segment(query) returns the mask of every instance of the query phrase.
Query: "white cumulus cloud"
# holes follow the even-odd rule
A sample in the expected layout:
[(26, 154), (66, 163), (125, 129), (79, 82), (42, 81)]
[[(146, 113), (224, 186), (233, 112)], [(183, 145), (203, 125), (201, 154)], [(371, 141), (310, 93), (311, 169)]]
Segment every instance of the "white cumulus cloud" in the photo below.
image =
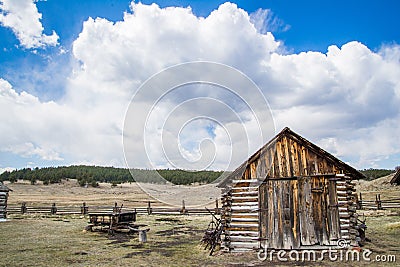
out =
[[(400, 49), (397, 45), (387, 46), (376, 52), (358, 42), (351, 42), (339, 47), (332, 45), (323, 53), (310, 51), (297, 54), (284, 54), (280, 52), (281, 45), (268, 30), (268, 24), (254, 25), (255, 19), (234, 4), (225, 3), (206, 17), (196, 17), (189, 8), (167, 7), (131, 3), (131, 12), (125, 13), (122, 21), (112, 22), (102, 18), (88, 18), (84, 23), (82, 31), (73, 44), (72, 55), (77, 62), (66, 84), (66, 93), (60, 100), (44, 102), (27, 93), (17, 93), (7, 81), (0, 79), (0, 150), (24, 156), (34, 155), (45, 160), (58, 160), (60, 164), (85, 163), (124, 166), (122, 135), (125, 113), (132, 96), (137, 93), (141, 84), (152, 75), (167, 67), (184, 62), (200, 60), (222, 63), (238, 69), (255, 81), (270, 104), (278, 131), (287, 126), (358, 168), (382, 166), (388, 158), (400, 155), (400, 125)], [(179, 88), (165, 97), (153, 111), (149, 134), (145, 136), (140, 128), (132, 135), (132, 149), (146, 138), (155, 140), (149, 143), (149, 154), (159, 167), (168, 167), (163, 160), (163, 148), (157, 139), (162, 135), (162, 120), (172, 114), (164, 130), (166, 141), (183, 126), (180, 147), (183, 154), (192, 161), (204, 155), (214, 156), (217, 152), (214, 168), (226, 168), (224, 158), (232, 157), (229, 150), (233, 145), (249, 148), (253, 152), (256, 148), (245, 138), (256, 139), (257, 123), (250, 117), (251, 109), (266, 113), (268, 107), (256, 105), (247, 109), (241, 98), (228, 93), (221, 88), (202, 86)], [(145, 112), (160, 95), (160, 88), (155, 87), (141, 93), (141, 98), (136, 103), (138, 112), (132, 117), (133, 125), (143, 123), (149, 114)], [(218, 119), (221, 124), (205, 120), (183, 127), (188, 118), (203, 113)], [(210, 97), (226, 105), (216, 103), (205, 105), (201, 102), (181, 103), (194, 98)], [(148, 167), (143, 159), (146, 155), (141, 151), (133, 154), (137, 167)], [(248, 157), (247, 152), (233, 157), (235, 167)], [(256, 98), (252, 90), (241, 97)], [(247, 138), (243, 131), (243, 126), (248, 127)], [(257, 18), (261, 20), (267, 15), (260, 13)], [(166, 142), (166, 149), (172, 143)], [(182, 72), (182, 76), (191, 74)]]
[(29, 49), (34, 48), (43, 48), (47, 46), (57, 46), (59, 37), (54, 30), (50, 36), (43, 33), (44, 29), (40, 21), (43, 15), (39, 12), (33, 0), (0, 0), (0, 24), (11, 29), (17, 37), (20, 42), (21, 46)]

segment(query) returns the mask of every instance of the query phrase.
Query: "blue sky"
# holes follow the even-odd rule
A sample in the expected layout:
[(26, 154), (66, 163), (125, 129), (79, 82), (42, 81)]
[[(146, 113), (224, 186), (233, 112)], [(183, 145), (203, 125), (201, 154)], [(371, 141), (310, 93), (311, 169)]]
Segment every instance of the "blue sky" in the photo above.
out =
[[(328, 46), (334, 44), (340, 46), (345, 43), (356, 40), (362, 42), (370, 48), (375, 49), (379, 48), (382, 44), (396, 42), (400, 41), (400, 33), (394, 29), (400, 24), (398, 16), (400, 9), (400, 3), (397, 1), (364, 1), (360, 0), (348, 1), (343, 0), (335, 1), (321, 1), (315, 0), (303, 1), (272, 0), (268, 1), (232, 1), (240, 7), (250, 13), (254, 12), (258, 9), (270, 9), (282, 25), (277, 25), (273, 32), (276, 38), (283, 41), (290, 51), (297, 52), (313, 50), (312, 51), (326, 52)], [(226, 1), (158, 1), (157, 3), (163, 7), (172, 5), (185, 6), (191, 6), (195, 14), (202, 16), (206, 16), (219, 5)], [(142, 1), (144, 3), (149, 4), (153, 1)]]
[[(227, 4), (223, 1), (155, 1), (158, 6), (151, 8), (152, 0), (131, 5), (131, 1), (59, 0), (35, 1), (24, 0), (14, 1), (0, 1), (0, 83), (2, 107), (0, 141), (0, 169), (74, 164), (125, 165), (122, 144), (122, 134), (125, 111), (133, 94), (146, 79), (166, 67), (192, 60), (209, 60), (235, 67), (250, 77), (260, 87), (269, 103), (275, 119), (276, 130), (288, 126), (358, 168), (393, 168), (400, 164), (399, 125), (400, 114), (396, 102), (400, 97), (399, 72), (400, 38), (400, 3), (396, 1), (287, 1), (283, 0), (259, 1), (232, 1), (235, 5)], [(215, 141), (215, 147), (223, 147), (218, 141), (218, 126), (204, 122), (204, 130), (197, 137), (189, 131), (195, 142), (203, 139), (208, 127), (209, 138)], [(138, 167), (149, 167), (144, 163), (138, 158)], [(226, 165), (216, 163), (215, 168)], [(126, 48), (128, 42), (135, 45)], [(117, 38), (108, 43), (108, 38)], [(181, 9), (189, 6), (192, 10)]]

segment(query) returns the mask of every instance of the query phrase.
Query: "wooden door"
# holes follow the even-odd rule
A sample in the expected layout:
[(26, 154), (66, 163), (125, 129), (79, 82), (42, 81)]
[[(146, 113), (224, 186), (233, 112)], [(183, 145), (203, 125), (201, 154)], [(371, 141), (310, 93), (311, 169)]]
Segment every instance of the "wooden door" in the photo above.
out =
[(338, 204), (338, 198), (337, 193), (336, 182), (337, 178), (335, 177), (331, 177), (325, 180), (326, 185), (327, 183), (328, 191), (327, 201), (328, 211), (328, 220), (329, 234), (329, 238), (331, 245), (335, 245), (337, 240), (341, 238), (340, 233), (340, 224)]
[(299, 202), (298, 201), (298, 184), (297, 180), (268, 180), (260, 186), (259, 191), (260, 217), (259, 215), (260, 225), (260, 233), (261, 240), (264, 240), (269, 248), (295, 249), (300, 247), (300, 225), (298, 219)]
[(337, 240), (339, 233), (339, 219), (337, 206), (336, 187), (335, 181), (330, 180), (323, 176), (317, 176), (315, 177), (301, 177), (297, 179), (271, 179), (262, 184), (259, 189), (260, 225), (260, 238), (267, 241), (267, 246), (271, 248), (282, 249), (296, 249), (302, 246), (323, 245), (332, 245), (332, 241)]
[(299, 178), (299, 191), (300, 211), (299, 215), (301, 234), (301, 244), (305, 246), (312, 245), (334, 245), (340, 234), (336, 189), (336, 182), (325, 176), (315, 176), (313, 177), (303, 177)]

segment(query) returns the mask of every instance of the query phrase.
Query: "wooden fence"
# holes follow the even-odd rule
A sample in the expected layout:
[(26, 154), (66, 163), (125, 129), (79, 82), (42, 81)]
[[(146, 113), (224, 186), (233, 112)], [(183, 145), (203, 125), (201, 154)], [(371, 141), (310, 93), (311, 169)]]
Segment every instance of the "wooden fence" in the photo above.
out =
[[(142, 207), (119, 206), (116, 202), (114, 206), (88, 206), (85, 202), (80, 206), (57, 206), (55, 202), (50, 206), (27, 206), (25, 202), (20, 205), (8, 205), (7, 210), (7, 214), (20, 214), (33, 213), (42, 214), (75, 215), (85, 215), (94, 212), (103, 212), (101, 213), (115, 212), (120, 210), (125, 211), (135, 211), (139, 214), (145, 214), (149, 215), (153, 214), (158, 215), (206, 215), (211, 214), (204, 208), (186, 208), (183, 200), (181, 207), (153, 207), (149, 201), (146, 206)], [(212, 211), (217, 214), (221, 213), (220, 212), (220, 208), (218, 208), (218, 202), (216, 199), (216, 206)]]
[[(172, 215), (207, 215), (210, 213), (204, 208), (186, 208), (183, 200), (181, 207), (160, 207), (152, 206), (150, 202), (147, 202), (147, 206), (137, 207), (124, 206), (120, 207), (115, 202), (114, 206), (89, 206), (84, 203), (80, 206), (58, 206), (54, 203), (48, 206), (27, 206), (25, 202), (20, 205), (7, 205), (7, 214), (20, 214), (31, 213), (48, 214), (71, 215), (76, 214), (85, 215), (91, 212), (114, 212), (122, 208), (123, 211), (135, 211), (139, 214)], [(400, 209), (400, 198), (381, 199), (380, 193), (375, 196), (375, 200), (364, 200), (362, 193), (359, 193), (359, 197), (357, 199), (357, 209), (360, 210), (371, 209), (375, 210), (392, 209)], [(211, 210), (216, 214), (220, 214), (221, 209), (218, 206), (218, 200), (216, 200), (215, 208)]]
[(359, 196), (357, 202), (357, 209), (373, 209), (377, 210), (390, 209), (400, 209), (400, 198), (381, 199), (381, 195), (379, 194), (375, 195), (375, 200), (364, 200), (361, 192), (360, 191)]

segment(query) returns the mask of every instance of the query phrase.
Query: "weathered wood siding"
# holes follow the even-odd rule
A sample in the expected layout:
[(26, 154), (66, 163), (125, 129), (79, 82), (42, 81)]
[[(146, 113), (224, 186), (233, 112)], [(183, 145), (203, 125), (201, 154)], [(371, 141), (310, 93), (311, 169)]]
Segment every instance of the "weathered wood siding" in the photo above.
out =
[[(260, 209), (259, 224), (260, 225), (259, 234), (260, 240), (266, 240), (267, 247), (290, 249), (296, 249), (303, 246), (322, 245), (335, 245), (337, 240), (341, 237), (341, 233), (336, 185), (336, 181), (342, 179), (331, 175), (328, 176), (300, 177), (292, 180), (284, 179), (270, 179), (261, 184), (259, 191), (259, 205)], [(345, 216), (349, 215), (347, 210)]]
[(337, 166), (337, 164), (333, 159), (327, 158), (324, 151), (316, 151), (315, 149), (311, 148), (293, 136), (287, 135), (283, 135), (275, 140), (266, 147), (257, 152), (240, 170), (235, 171), (233, 179), (262, 179), (268, 177), (280, 178), (308, 176), (326, 174), (342, 174), (346, 171), (341, 166)]

